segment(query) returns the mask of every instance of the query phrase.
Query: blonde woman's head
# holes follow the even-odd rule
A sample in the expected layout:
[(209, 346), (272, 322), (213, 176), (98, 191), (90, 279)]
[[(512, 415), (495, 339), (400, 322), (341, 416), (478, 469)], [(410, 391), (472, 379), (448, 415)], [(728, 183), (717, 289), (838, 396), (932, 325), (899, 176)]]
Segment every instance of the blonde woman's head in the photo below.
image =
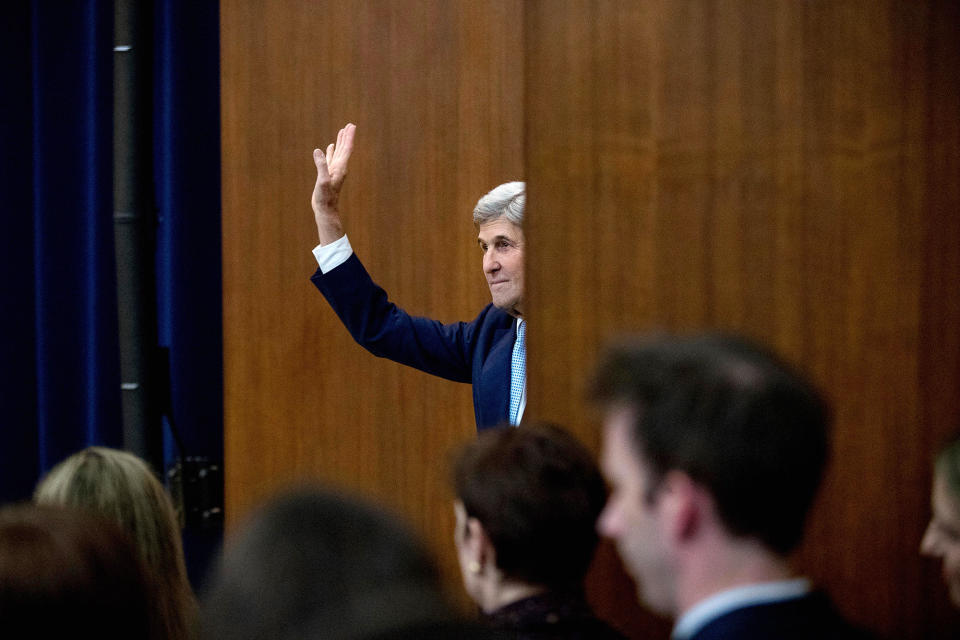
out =
[(187, 578), (178, 522), (171, 500), (163, 486), (146, 463), (132, 453), (101, 447), (90, 447), (71, 456), (57, 465), (41, 481), (34, 492), (34, 501), (39, 504), (64, 505), (89, 510), (115, 522), (131, 537), (144, 564), (157, 583), (160, 615), (168, 637), (184, 637), (192, 623), (189, 619), (194, 615), (195, 603)]

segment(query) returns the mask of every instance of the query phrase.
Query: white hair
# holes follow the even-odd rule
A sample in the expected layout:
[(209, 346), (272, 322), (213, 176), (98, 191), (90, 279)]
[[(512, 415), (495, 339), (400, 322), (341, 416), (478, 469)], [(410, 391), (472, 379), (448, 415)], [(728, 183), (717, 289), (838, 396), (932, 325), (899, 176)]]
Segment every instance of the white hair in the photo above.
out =
[(508, 221), (522, 227), (523, 222), (525, 199), (525, 182), (515, 181), (499, 185), (480, 198), (473, 212), (474, 224), (478, 226), (495, 220), (504, 216)]

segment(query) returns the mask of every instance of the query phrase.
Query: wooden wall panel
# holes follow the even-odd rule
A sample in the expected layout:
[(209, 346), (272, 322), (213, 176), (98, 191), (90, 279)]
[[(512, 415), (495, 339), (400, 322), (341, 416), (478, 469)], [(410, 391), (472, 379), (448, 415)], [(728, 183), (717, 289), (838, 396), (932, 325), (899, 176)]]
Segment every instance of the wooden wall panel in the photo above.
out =
[[(292, 479), (318, 478), (372, 495), (404, 513), (435, 547), (451, 585), (457, 581), (445, 465), (450, 448), (474, 436), (469, 387), (441, 381), (371, 356), (353, 343), (310, 282), (315, 236), (309, 200), (315, 173), (309, 153), (351, 120), (360, 128), (342, 206), (352, 243), (376, 279), (407, 309), (446, 320), (470, 319), (488, 299), (469, 213), (478, 196), (501, 181), (528, 178), (528, 244), (530, 416), (561, 421), (597, 448), (597, 418), (583, 398), (583, 379), (604, 339), (623, 330), (726, 328), (755, 335), (807, 367), (834, 402), (837, 416), (835, 459), (797, 564), (830, 590), (851, 617), (897, 638), (947, 637), (957, 617), (948, 609), (937, 566), (915, 554), (927, 515), (930, 454), (960, 420), (960, 184), (960, 99), (957, 3), (944, 0), (914, 2), (689, 0), (365, 1), (221, 0), (226, 477), (228, 521), (232, 527), (258, 500)], [(664, 637), (670, 625), (641, 611), (610, 547), (603, 547), (591, 579), (591, 596), (601, 611), (637, 637)]]
[(226, 506), (231, 528), (256, 502), (291, 480), (317, 478), (377, 497), (408, 517), (437, 549), (450, 582), (459, 582), (452, 546), (453, 518), (446, 474), (447, 453), (456, 445), (475, 436), (470, 386), (443, 381), (374, 357), (356, 346), (309, 279), (317, 266), (310, 252), (317, 240), (309, 201), (315, 178), (311, 150), (332, 141), (339, 127), (351, 121), (358, 125), (356, 148), (341, 205), (352, 245), (375, 279), (407, 310), (447, 321), (472, 319), (489, 298), (470, 214), (478, 197), (497, 184), (522, 176), (522, 7), (521, 3), (430, 0), (391, 2), (221, 0), (223, 171), (223, 212)]
[[(960, 25), (956, 2), (920, 2), (568, 1), (532, 0), (525, 5), (526, 86), (525, 101), (530, 303), (530, 414), (572, 424), (595, 443), (597, 418), (583, 399), (583, 383), (602, 341), (621, 330), (688, 330), (721, 328), (754, 335), (805, 366), (830, 397), (836, 410), (835, 457), (797, 564), (834, 594), (844, 611), (866, 625), (896, 637), (948, 637), (955, 617), (947, 611), (943, 588), (932, 564), (915, 553), (929, 512), (929, 461), (933, 450), (960, 417), (958, 262), (960, 239), (957, 40)], [(662, 623), (622, 608), (623, 586), (611, 582), (612, 568), (599, 567), (594, 582), (604, 613), (623, 619), (637, 634), (660, 631)]]

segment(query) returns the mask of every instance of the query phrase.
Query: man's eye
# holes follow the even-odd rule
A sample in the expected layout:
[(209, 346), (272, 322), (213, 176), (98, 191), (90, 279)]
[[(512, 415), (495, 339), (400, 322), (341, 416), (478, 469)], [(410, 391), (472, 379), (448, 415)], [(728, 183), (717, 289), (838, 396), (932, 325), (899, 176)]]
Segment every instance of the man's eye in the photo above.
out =
[(497, 244), (497, 248), (500, 249), (504, 249), (510, 246), (510, 244), (506, 241), (500, 240)]

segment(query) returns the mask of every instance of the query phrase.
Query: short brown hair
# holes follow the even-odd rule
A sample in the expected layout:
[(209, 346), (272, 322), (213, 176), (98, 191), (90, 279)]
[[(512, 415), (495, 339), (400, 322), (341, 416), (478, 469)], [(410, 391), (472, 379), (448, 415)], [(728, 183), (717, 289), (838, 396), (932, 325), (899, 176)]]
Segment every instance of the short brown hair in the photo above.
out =
[(672, 470), (682, 471), (712, 494), (719, 516), (732, 536), (755, 538), (778, 554), (787, 555), (801, 543), (805, 521), (819, 489), (829, 456), (830, 412), (825, 400), (806, 377), (764, 346), (742, 337), (718, 332), (688, 336), (633, 336), (607, 346), (593, 375), (592, 394), (604, 406), (626, 405), (637, 409), (632, 431), (635, 449), (632, 453), (649, 467), (654, 483)]
[(591, 453), (572, 435), (558, 426), (542, 423), (484, 431), (475, 441), (464, 447), (456, 458), (453, 473), (454, 488), (468, 515), (481, 523), (494, 546), (498, 568), (511, 577), (549, 586), (581, 585), (598, 544), (595, 523), (606, 501), (606, 488), (600, 471)]

